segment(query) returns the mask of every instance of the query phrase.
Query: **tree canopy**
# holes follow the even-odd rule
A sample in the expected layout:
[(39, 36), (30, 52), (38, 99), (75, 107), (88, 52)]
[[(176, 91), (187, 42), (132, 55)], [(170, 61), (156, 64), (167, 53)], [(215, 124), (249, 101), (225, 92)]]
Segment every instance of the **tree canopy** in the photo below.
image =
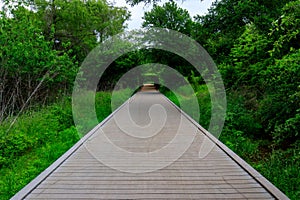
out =
[(144, 27), (155, 27), (166, 28), (177, 31), (189, 35), (191, 32), (192, 20), (187, 10), (181, 8), (174, 2), (167, 2), (162, 6), (154, 5), (153, 9), (149, 12), (145, 12), (143, 19), (144, 19), (143, 26)]
[(37, 0), (35, 4), (36, 9), (38, 10), (37, 15), (39, 18), (44, 19), (43, 27), (42, 27), (46, 36), (47, 40), (54, 42), (55, 49), (60, 50), (65, 49), (62, 44), (65, 43), (70, 43), (68, 48), (73, 50), (80, 60), (82, 61), (86, 56), (97, 44), (97, 40), (101, 42), (110, 36), (123, 31), (125, 27), (125, 22), (130, 16), (126, 8), (113, 7), (105, 0), (88, 0), (84, 1), (80, 0), (69, 1), (65, 0), (57, 0), (53, 1), (41, 0)]
[(0, 15), (0, 92), (0, 121), (9, 115), (29, 105), (33, 102), (44, 102), (55, 98), (61, 93), (70, 92), (80, 64), (89, 52), (101, 41), (111, 36), (124, 30), (126, 21), (130, 15), (126, 8), (115, 7), (104, 0), (76, 0), (72, 1), (64, 0), (54, 0), (50, 1), (44, 0), (25, 0), (23, 1), (4, 1), (4, 8)]

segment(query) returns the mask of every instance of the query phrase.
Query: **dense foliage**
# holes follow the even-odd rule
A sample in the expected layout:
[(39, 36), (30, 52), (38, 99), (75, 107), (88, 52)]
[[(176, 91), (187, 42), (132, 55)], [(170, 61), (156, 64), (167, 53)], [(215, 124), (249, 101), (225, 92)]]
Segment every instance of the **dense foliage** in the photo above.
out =
[(55, 96), (56, 90), (63, 90), (70, 87), (76, 71), (76, 64), (68, 54), (68, 52), (62, 53), (59, 57), (57, 51), (53, 50), (49, 41), (46, 41), (41, 29), (37, 25), (39, 21), (31, 18), (33, 13), (22, 7), (12, 11), (13, 18), (7, 17), (3, 12), (0, 22), (1, 31), (0, 40), (0, 61), (1, 65), (0, 72), (0, 103), (1, 107), (0, 116), (0, 122), (8, 115), (13, 113), (17, 110), (26, 105), (28, 99), (32, 98), (36, 101), (43, 101), (50, 96)]
[[(300, 0), (276, 0), (272, 1), (254, 0), (243, 1), (227, 0), (215, 0), (207, 14), (191, 18), (187, 11), (179, 7), (174, 1), (170, 1), (161, 6), (155, 5), (151, 11), (145, 13), (143, 27), (160, 27), (179, 31), (191, 37), (201, 44), (215, 60), (222, 75), (227, 93), (228, 107), (225, 126), (220, 139), (227, 145), (258, 170), (292, 199), (300, 199), (299, 185), (300, 137)], [(61, 100), (61, 96), (68, 96), (78, 69), (86, 55), (100, 42), (124, 30), (129, 14), (126, 8), (119, 8), (109, 4), (106, 0), (36, 0), (10, 1), (6, 0), (4, 8), (0, 13), (0, 168), (2, 198), (8, 198), (34, 177), (79, 139), (72, 120), (70, 98)], [(119, 78), (133, 67), (147, 63), (161, 63), (171, 66), (185, 76), (195, 88), (201, 110), (200, 123), (207, 128), (211, 114), (209, 93), (200, 76), (187, 61), (177, 55), (157, 49), (143, 49), (125, 54), (114, 61), (102, 77), (98, 89), (108, 90), (113, 88)], [(110, 93), (100, 93), (96, 108), (100, 120), (110, 112)], [(141, 2), (155, 3), (160, 0), (126, 0), (133, 5)], [(175, 102), (179, 100), (169, 90), (162, 91)], [(42, 108), (44, 104), (57, 101), (63, 102)], [(184, 101), (189, 101), (189, 97), (182, 97)], [(27, 110), (16, 120), (20, 112)]]
[(94, 0), (83, 1), (79, 0), (73, 1), (62, 0), (48, 1), (44, 0), (34, 1), (27, 1), (4, 1), (4, 6), (0, 16), (0, 106), (0, 122), (33, 103), (43, 103), (54, 100), (59, 96), (70, 92), (78, 69), (81, 63), (88, 53), (101, 41), (121, 31), (125, 28), (125, 22), (129, 16), (128, 9), (110, 6), (105, 0), (98, 1)]

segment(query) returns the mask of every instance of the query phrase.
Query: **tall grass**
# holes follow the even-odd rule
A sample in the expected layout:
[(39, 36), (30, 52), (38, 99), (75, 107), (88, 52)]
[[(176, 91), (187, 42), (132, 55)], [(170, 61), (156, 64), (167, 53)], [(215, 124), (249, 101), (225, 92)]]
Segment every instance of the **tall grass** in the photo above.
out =
[(0, 172), (0, 191), (1, 189), (0, 199), (8, 199), (46, 168), (76, 142), (80, 138), (72, 122), (72, 116), (70, 100), (67, 98), (60, 102), (34, 112), (28, 111), (24, 114), (20, 116), (16, 122), (8, 132), (7, 131), (11, 121), (4, 122), (0, 127), (0, 134), (1, 138), (0, 145), (0, 163), (1, 167)]
[[(42, 108), (37, 111), (28, 111), (19, 117), (8, 133), (7, 131), (10, 124), (9, 120), (0, 125), (0, 199), (9, 199), (57, 159), (77, 142), (81, 138), (73, 122), (71, 98), (65, 98), (59, 102), (49, 106)], [(111, 108), (110, 104), (111, 92), (100, 92), (96, 94), (96, 109), (98, 121), (100, 122), (111, 113)]]
[(195, 97), (194, 95), (196, 95), (196, 99), (198, 100), (199, 109), (200, 113), (200, 117), (196, 119), (196, 116), (199, 116), (199, 113), (195, 113), (193, 106), (187, 107), (185, 107), (185, 112), (195, 120), (199, 122), (204, 128), (208, 128), (211, 115), (211, 110), (210, 97), (207, 86), (206, 85), (202, 85), (197, 88), (197, 92), (194, 94), (188, 94), (190, 93), (184, 90), (190, 90), (185, 86), (181, 87), (176, 90), (176, 94), (172, 92), (172, 91), (165, 87), (161, 87), (160, 90), (163, 94), (167, 97), (175, 104), (179, 107), (182, 108), (181, 104), (189, 105), (192, 101), (191, 99)]

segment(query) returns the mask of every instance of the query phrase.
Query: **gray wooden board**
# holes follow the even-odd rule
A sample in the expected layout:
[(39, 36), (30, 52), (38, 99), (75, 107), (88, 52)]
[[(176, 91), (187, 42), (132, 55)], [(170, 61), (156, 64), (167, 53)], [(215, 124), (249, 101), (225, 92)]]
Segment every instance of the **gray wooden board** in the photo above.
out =
[[(89, 134), (89, 137), (64, 160), (52, 170), (44, 179), (40, 181), (32, 188), (28, 192), (22, 191), (27, 199), (152, 199), (251, 199), (272, 199), (276, 197), (258, 181), (261, 176), (254, 176), (246, 170), (223, 149), (216, 145), (208, 155), (202, 159), (198, 156), (200, 146), (206, 135), (161, 94), (157, 92), (145, 90), (136, 94), (131, 100), (127, 102), (133, 111), (132, 118), (138, 125), (145, 126), (151, 121), (147, 110), (156, 103), (164, 107), (168, 117), (164, 127), (154, 136), (147, 138), (139, 138), (131, 137), (119, 128), (115, 120), (110, 117), (99, 127)], [(129, 173), (110, 168), (101, 162), (85, 144), (104, 134), (117, 146), (131, 152), (141, 152), (148, 153), (164, 147), (178, 134), (187, 134), (177, 132), (179, 121), (184, 121), (183, 125), (186, 132), (196, 131), (195, 137), (191, 145), (179, 159), (160, 169), (144, 173)], [(111, 152), (101, 152), (108, 155), (107, 160), (114, 166), (131, 170), (152, 169), (157, 165), (164, 165), (168, 163), (170, 155), (164, 154), (156, 158), (156, 162), (146, 160), (136, 165), (130, 164), (130, 155), (114, 159), (118, 154)], [(112, 115), (123, 116), (128, 108), (124, 105)], [(169, 153), (172, 154), (172, 148)]]

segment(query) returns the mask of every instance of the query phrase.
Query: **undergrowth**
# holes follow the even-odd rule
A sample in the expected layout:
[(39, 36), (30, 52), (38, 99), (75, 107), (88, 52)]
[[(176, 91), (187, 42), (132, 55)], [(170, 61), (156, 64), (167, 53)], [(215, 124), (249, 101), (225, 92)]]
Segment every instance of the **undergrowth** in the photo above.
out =
[[(7, 120), (0, 125), (0, 199), (9, 199), (33, 179), (50, 165), (77, 142), (81, 138), (73, 122), (71, 98), (69, 97), (44, 108), (28, 110), (20, 116), (12, 126), (11, 125), (13, 118)], [(100, 122), (111, 113), (110, 103), (111, 93), (109, 92), (98, 92), (96, 96), (96, 110), (99, 123)]]

